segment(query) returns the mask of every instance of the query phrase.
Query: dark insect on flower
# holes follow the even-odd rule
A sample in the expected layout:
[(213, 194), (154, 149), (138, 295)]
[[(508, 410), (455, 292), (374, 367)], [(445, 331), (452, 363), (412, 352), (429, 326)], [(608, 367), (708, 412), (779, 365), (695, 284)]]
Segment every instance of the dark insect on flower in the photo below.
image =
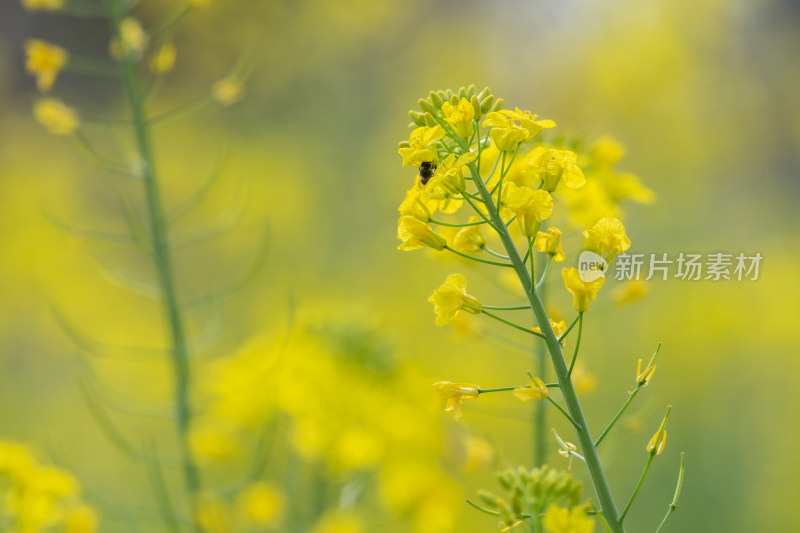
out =
[(421, 185), (425, 186), (434, 174), (434, 172), (437, 167), (438, 166), (431, 162), (422, 162), (419, 171), (419, 180)]

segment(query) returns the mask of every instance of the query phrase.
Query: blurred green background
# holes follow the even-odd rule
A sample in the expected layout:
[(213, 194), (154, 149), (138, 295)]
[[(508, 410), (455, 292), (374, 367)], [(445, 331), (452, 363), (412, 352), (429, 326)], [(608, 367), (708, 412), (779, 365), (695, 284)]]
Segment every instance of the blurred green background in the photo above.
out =
[[(366, 428), (383, 444), (375, 460), (349, 466), (324, 455), (336, 446), (325, 440), (321, 450), (279, 443), (265, 475), (288, 494), (281, 531), (307, 531), (342, 500), (342, 487), (363, 483), (355, 510), (366, 531), (495, 531), (494, 520), (467, 508), (462, 500), (480, 488), (496, 489), (493, 459), (470, 452), (470, 437), (486, 444), (500, 464), (530, 464), (530, 408), (504, 396), (466, 404), (464, 419), (457, 424), (439, 410), (429, 383), (441, 379), (501, 386), (520, 383), (532, 363), (522, 340), (490, 324), (471, 322), (480, 331), (461, 335), (434, 325), (428, 295), (453, 270), (467, 273), (477, 296), (495, 291), (474, 266), (396, 250), (397, 207), (414, 178), (413, 169), (401, 168), (396, 143), (407, 138), (408, 111), (432, 89), (487, 84), (507, 102), (556, 121), (561, 132), (617, 137), (628, 149), (622, 165), (657, 193), (655, 205), (630, 207), (624, 219), (635, 252), (761, 253), (764, 259), (758, 281), (653, 281), (646, 299), (617, 308), (605, 289), (587, 317), (581, 358), (599, 385), (584, 401), (587, 418), (596, 434), (632, 390), (636, 359), (648, 357), (658, 341), (664, 342), (657, 374), (602, 455), (617, 499), (625, 501), (646, 459), (644, 447), (667, 404), (673, 405), (666, 451), (658, 459), (626, 524), (629, 531), (653, 531), (672, 497), (680, 451), (686, 451), (687, 469), (681, 504), (666, 531), (800, 531), (797, 512), (800, 428), (792, 421), (800, 404), (796, 281), (798, 183), (800, 8), (790, 1), (449, 2), (334, 0), (257, 2), (215, 1), (191, 14), (174, 35), (179, 57), (153, 106), (156, 113), (206, 91), (243, 56), (255, 54), (244, 100), (229, 109), (214, 108), (158, 127), (156, 141), (168, 205), (178, 203), (209, 177), (221, 151), (228, 154), (228, 172), (207, 201), (175, 230), (185, 236), (232, 221), (230, 234), (183, 248), (176, 257), (180, 289), (188, 300), (244, 276), (268, 233), (269, 255), (259, 280), (228, 302), (189, 310), (190, 328), (209, 349), (195, 359), (197, 376), (258, 339), (269, 345), (293, 328), (305, 332), (283, 368), (290, 376), (279, 385), (317, 398), (314, 409), (287, 407), (260, 425), (280, 420), (277, 431), (344, 433), (347, 428)], [(54, 318), (54, 308), (76, 328), (108, 344), (160, 345), (163, 335), (158, 304), (109, 281), (109, 268), (150, 276), (146, 262), (122, 245), (95, 242), (52, 224), (56, 218), (76, 227), (125, 231), (119, 194), (141, 201), (140, 183), (106, 174), (83, 155), (75, 142), (49, 136), (30, 116), (36, 85), (24, 71), (24, 41), (41, 37), (79, 55), (106, 58), (109, 36), (105, 21), (26, 13), (15, 0), (0, 4), (0, 438), (30, 443), (37, 455), (78, 474), (102, 519), (100, 531), (122, 531), (125, 523), (91, 494), (137, 510), (146, 531), (159, 531), (145, 469), (121, 455), (97, 428), (79, 390), (88, 370), (111, 391), (140, 405), (164, 406), (170, 371), (163, 357), (98, 359), (76, 345)], [(64, 72), (53, 93), (88, 116), (123, 116), (119, 82)], [(169, 422), (114, 413), (120, 427), (135, 439), (172, 443)], [(133, 12), (147, 26), (158, 22), (173, 2), (144, 0)], [(374, 421), (404, 416), (411, 434), (388, 436)], [(225, 462), (204, 467), (210, 484), (226, 477)], [(554, 276), (553, 291), (563, 311), (570, 310), (561, 283)], [(394, 471), (418, 466), (408, 480), (388, 481)], [(319, 335), (338, 347), (307, 347)], [(94, 125), (93, 135), (111, 138), (113, 130)], [(567, 466), (552, 450), (550, 464)], [(230, 213), (244, 208), (242, 221)]]

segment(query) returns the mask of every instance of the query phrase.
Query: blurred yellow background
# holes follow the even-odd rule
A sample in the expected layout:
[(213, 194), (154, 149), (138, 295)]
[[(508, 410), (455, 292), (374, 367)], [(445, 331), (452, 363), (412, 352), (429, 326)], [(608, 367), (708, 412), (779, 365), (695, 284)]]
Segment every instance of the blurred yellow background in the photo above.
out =
[[(658, 459), (626, 524), (629, 531), (653, 531), (672, 500), (680, 451), (686, 451), (687, 469), (681, 504), (665, 531), (798, 531), (800, 519), (793, 506), (800, 493), (800, 428), (793, 422), (800, 403), (797, 312), (798, 185), (800, 8), (788, 1), (438, 2), (346, 0), (264, 1), (211, 1), (189, 15), (175, 34), (178, 57), (152, 108), (156, 114), (206, 91), (243, 57), (255, 57), (242, 102), (158, 125), (155, 142), (167, 205), (177, 205), (208, 179), (221, 158), (227, 171), (203, 204), (174, 229), (187, 243), (175, 253), (180, 290), (194, 337), (198, 442), (206, 485), (226, 488), (249, 469), (254, 456), (265, 455), (263, 477), (284, 496), (279, 531), (390, 531), (495, 531), (497, 522), (462, 503), (480, 488), (496, 490), (495, 467), (531, 462), (530, 406), (499, 395), (468, 404), (459, 423), (442, 412), (430, 384), (440, 379), (500, 386), (519, 384), (532, 363), (524, 340), (472, 316), (466, 333), (435, 326), (428, 296), (453, 270), (469, 274), (479, 294), (499, 293), (473, 264), (396, 251), (397, 207), (414, 178), (414, 169), (400, 167), (396, 143), (407, 138), (408, 111), (432, 89), (488, 85), (507, 102), (556, 121), (561, 132), (613, 136), (627, 147), (623, 166), (656, 192), (656, 204), (631, 206), (624, 219), (635, 252), (761, 253), (764, 258), (758, 281), (652, 281), (647, 297), (622, 308), (605, 291), (586, 318), (581, 359), (597, 379), (598, 388), (583, 400), (587, 418), (597, 434), (632, 390), (636, 362), (663, 341), (657, 375), (601, 452), (613, 491), (624, 502), (642, 471), (646, 444), (667, 404), (673, 405), (667, 449)], [(115, 283), (113, 274), (150, 279), (154, 273), (134, 248), (63, 228), (125, 232), (121, 195), (141, 206), (141, 183), (103, 172), (69, 139), (51, 137), (31, 118), (36, 84), (24, 71), (24, 40), (42, 38), (85, 56), (107, 58), (109, 35), (105, 20), (28, 13), (14, 0), (0, 4), (0, 438), (27, 443), (39, 459), (73, 471), (102, 519), (100, 531), (162, 530), (146, 468), (110, 444), (81, 395), (81, 382), (119, 408), (106, 411), (137, 447), (158, 443), (159, 455), (168, 458), (175, 447), (169, 408), (170, 365), (161, 350), (165, 331), (158, 302)], [(53, 93), (88, 117), (124, 116), (119, 81), (64, 72)], [(224, 303), (200, 298), (248, 276), (265, 245), (269, 253), (256, 281)], [(146, 27), (156, 25), (173, 2), (144, 0), (133, 11)], [(115, 125), (86, 124), (95, 137), (115, 138)], [(235, 515), (236, 498), (222, 490), (220, 513)], [(194, 243), (199, 232), (229, 227), (231, 232)], [(567, 294), (554, 275), (556, 302), (568, 310)], [(178, 473), (166, 467), (167, 484), (180, 494)], [(553, 445), (548, 462), (565, 468)], [(131, 406), (147, 416), (122, 412)]]

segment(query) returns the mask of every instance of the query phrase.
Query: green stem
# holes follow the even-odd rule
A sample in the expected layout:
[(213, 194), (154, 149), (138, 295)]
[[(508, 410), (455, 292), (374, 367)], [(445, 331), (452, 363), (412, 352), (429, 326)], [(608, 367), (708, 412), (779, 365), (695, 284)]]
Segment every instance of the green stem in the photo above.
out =
[[(547, 427), (547, 404), (540, 402), (536, 406), (534, 418), (534, 439), (535, 445), (534, 464), (538, 466), (544, 465), (546, 461), (548, 442), (546, 431)], [(534, 348), (535, 359), (534, 364), (538, 363), (538, 374), (540, 379), (544, 379), (546, 371), (547, 360), (545, 351), (541, 345), (537, 344)], [(543, 301), (546, 299), (545, 291), (541, 289), (540, 294)], [(541, 524), (537, 524), (537, 531), (541, 529)], [(541, 278), (546, 274), (547, 266)]]
[(471, 260), (479, 262), (496, 266), (508, 267), (512, 267), (511, 264), (481, 259), (473, 256), (468, 255), (453, 249), (448, 246), (446, 246), (443, 248), (455, 254)]
[(564, 341), (564, 340), (567, 336), (572, 330), (577, 323), (579, 319), (579, 315), (575, 317), (575, 318), (566, 331), (558, 338), (559, 342), (560, 343)]
[(655, 533), (659, 533), (670, 516), (677, 508), (684, 477), (685, 465), (685, 453), (681, 451), (681, 460), (678, 480), (675, 493), (666, 515), (658, 527)]
[(483, 249), (484, 251), (493, 256), (498, 258), (508, 260), (508, 256), (499, 253), (492, 250), (487, 247), (484, 246)]
[(482, 314), (488, 316), (505, 324), (520, 330), (538, 337), (544, 338), (544, 335), (534, 331), (533, 330), (506, 320), (483, 309)]
[(645, 383), (641, 383), (634, 391), (630, 393), (628, 399), (609, 424), (606, 428), (597, 439), (595, 442), (595, 447), (599, 447), (599, 445), (606, 436), (621, 417), (625, 411), (631, 403), (640, 390), (644, 387)]
[(625, 517), (632, 505), (635, 499), (645, 480), (645, 479), (656, 453), (655, 451), (649, 453), (649, 457), (642, 474), (628, 502), (620, 516), (620, 520), (624, 520)]
[[(190, 371), (187, 340), (176, 291), (172, 262), (168, 241), (166, 220), (160, 194), (151, 135), (144, 107), (138, 93), (140, 86), (137, 68), (129, 56), (120, 61), (121, 75), (132, 118), (137, 148), (142, 162), (142, 180), (144, 185), (148, 214), (152, 235), (153, 259), (161, 287), (164, 310), (170, 329), (172, 347), (171, 351), (174, 374), (174, 403), (178, 442), (185, 487), (194, 512), (197, 506), (197, 496), (201, 488), (200, 474), (192, 455), (189, 438), (192, 414), (189, 395)], [(109, 9), (112, 34), (120, 40), (121, 15), (118, 0), (106, 0)], [(192, 531), (204, 531), (195, 518), (197, 513), (192, 512)]]
[(428, 223), (451, 227), (466, 227), (486, 224), (489, 222), (484, 220), (476, 222), (468, 223), (449, 223), (436, 220), (432, 219), (428, 219)]
[[(495, 392), (501, 392), (512, 391), (519, 388), (525, 388), (529, 385), (524, 385), (522, 386), (515, 386), (492, 388), (479, 388), (478, 391), (479, 394)], [(543, 386), (550, 388), (558, 388), (558, 383), (548, 383)]]
[(499, 392), (512, 391), (518, 388), (523, 388), (526, 386), (509, 386), (510, 387), (487, 388), (489, 389), (479, 388), (478, 390), (478, 394), (488, 393), (493, 392)]
[(547, 395), (546, 399), (558, 409), (569, 421), (577, 430), (578, 426), (574, 419), (560, 406), (560, 405)]
[[(614, 500), (575, 390), (571, 381), (559, 341), (552, 329), (548, 317), (538, 293), (533, 287), (531, 278), (510, 234), (503, 223), (488, 191), (482, 180), (474, 180), (495, 228), (500, 230), (499, 235), (531, 305), (535, 317), (543, 333), (552, 364), (570, 416), (575, 421), (578, 440), (584, 455), (589, 473), (603, 513), (614, 533), (624, 532)], [(474, 175), (477, 174), (474, 165), (470, 165)]]
[(576, 343), (572, 360), (570, 366), (569, 365), (568, 377), (571, 377), (577, 358), (579, 351), (580, 344), (582, 335), (583, 313), (584, 312), (580, 312), (578, 316), (578, 331)]
[(540, 292), (542, 292), (542, 288), (544, 284), (550, 267), (552, 262), (552, 256), (549, 256), (542, 271), (539, 282), (536, 284), (535, 289)]
[(497, 310), (499, 311), (504, 310), (524, 310), (531, 309), (530, 305), (514, 306), (492, 306), (484, 305), (482, 309)]

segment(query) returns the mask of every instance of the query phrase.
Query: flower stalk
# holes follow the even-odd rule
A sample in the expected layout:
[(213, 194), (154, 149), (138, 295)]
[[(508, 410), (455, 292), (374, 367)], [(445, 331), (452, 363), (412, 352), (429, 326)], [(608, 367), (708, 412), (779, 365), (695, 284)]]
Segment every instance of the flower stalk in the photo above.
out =
[[(141, 161), (141, 178), (144, 186), (152, 243), (152, 257), (157, 273), (164, 310), (170, 330), (172, 363), (174, 372), (174, 403), (178, 442), (185, 488), (193, 511), (197, 505), (196, 498), (201, 488), (199, 469), (193, 458), (189, 438), (192, 414), (190, 399), (190, 369), (187, 337), (176, 291), (171, 253), (169, 248), (167, 222), (160, 192), (150, 127), (140, 93), (141, 84), (136, 65), (129, 54), (124, 54), (119, 63), (123, 86), (126, 94), (139, 157)], [(106, 0), (112, 33), (117, 39), (121, 38), (122, 15), (119, 0)], [(196, 521), (197, 513), (192, 511), (192, 530), (201, 532), (202, 528)]]
[[(495, 205), (494, 200), (481, 179), (474, 179), (476, 185), (490, 219), (496, 229), (512, 265), (523, 287), (543, 336), (569, 415), (574, 424), (578, 439), (601, 509), (613, 533), (624, 532), (623, 526), (607, 480), (571, 379), (559, 340), (554, 333), (538, 292), (533, 285), (528, 269), (519, 252)], [(477, 169), (471, 163), (472, 176), (480, 178)]]

